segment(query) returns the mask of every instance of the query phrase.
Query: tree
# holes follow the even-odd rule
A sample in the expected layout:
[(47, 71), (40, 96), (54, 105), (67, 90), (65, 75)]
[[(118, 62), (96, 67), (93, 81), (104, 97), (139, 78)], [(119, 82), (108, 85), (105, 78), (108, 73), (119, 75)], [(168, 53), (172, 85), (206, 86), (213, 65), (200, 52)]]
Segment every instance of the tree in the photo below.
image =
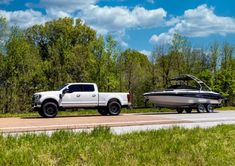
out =
[(133, 105), (143, 105), (143, 101), (142, 94), (147, 91), (146, 90), (145, 83), (149, 77), (149, 73), (151, 64), (146, 56), (142, 54), (137, 51), (129, 49), (128, 49), (122, 53), (120, 57), (121, 68), (122, 74), (122, 79), (124, 87), (124, 89), (128, 91), (132, 94), (133, 94)]
[(231, 100), (231, 98), (234, 93), (235, 89), (235, 84), (234, 65), (233, 67), (234, 61), (233, 54), (234, 48), (230, 45), (228, 43), (224, 43), (222, 50), (221, 59), (221, 67), (216, 76), (215, 89), (226, 97), (228, 98), (228, 104)]
[(90, 46), (93, 41), (96, 40), (96, 33), (94, 30), (82, 23), (80, 19), (75, 20), (75, 21), (71, 18), (64, 18), (47, 22), (45, 25), (36, 25), (26, 30), (26, 34), (28, 39), (39, 51), (40, 56), (43, 61), (44, 65), (44, 74), (48, 81), (47, 80), (48, 89), (54, 89), (69, 81), (74, 82), (85, 81), (90, 80), (90, 70), (92, 70), (94, 62), (94, 58), (91, 53)]
[(4, 47), (7, 36), (7, 22), (6, 18), (5, 18), (1, 16), (0, 17), (0, 52), (2, 55), (4, 51)]
[(33, 88), (35, 82), (34, 78), (36, 73), (40, 67), (39, 65), (40, 63), (37, 50), (31, 45), (27, 41), (22, 31), (15, 27), (11, 31), (10, 37), (6, 44), (7, 52), (6, 60), (4, 68), (5, 73), (4, 74), (4, 101), (5, 105), (4, 106), (4, 112), (23, 111), (27, 110), (29, 108), (31, 96), (32, 92), (36, 89)]

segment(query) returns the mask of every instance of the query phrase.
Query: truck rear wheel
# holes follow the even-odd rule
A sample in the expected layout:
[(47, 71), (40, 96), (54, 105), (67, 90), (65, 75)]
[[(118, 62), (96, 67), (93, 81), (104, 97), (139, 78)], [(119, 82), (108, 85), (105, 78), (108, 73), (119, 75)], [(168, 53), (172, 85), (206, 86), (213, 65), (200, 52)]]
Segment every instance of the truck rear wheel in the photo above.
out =
[(48, 102), (44, 104), (43, 103), (42, 111), (43, 109), (42, 113), (43, 111), (44, 117), (48, 118), (52, 118), (56, 116), (58, 112), (58, 109), (57, 105), (53, 102)]
[(121, 111), (121, 106), (119, 102), (115, 101), (112, 101), (108, 103), (108, 113), (111, 115), (119, 115)]
[(108, 115), (108, 110), (104, 108), (98, 108), (98, 112), (102, 115), (104, 115), (102, 116)]

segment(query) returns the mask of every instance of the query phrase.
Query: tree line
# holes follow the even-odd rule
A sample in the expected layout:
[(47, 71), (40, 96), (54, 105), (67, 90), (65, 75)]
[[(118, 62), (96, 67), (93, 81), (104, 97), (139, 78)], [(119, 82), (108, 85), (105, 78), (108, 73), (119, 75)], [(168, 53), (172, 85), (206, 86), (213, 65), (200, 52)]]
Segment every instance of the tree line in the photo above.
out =
[(35, 25), (23, 30), (14, 26), (10, 28), (5, 18), (1, 17), (0, 20), (0, 110), (2, 113), (13, 112), (21, 112), (30, 111), (32, 94), (39, 91), (54, 90), (68, 82), (96, 82), (100, 91), (106, 91), (110, 92), (121, 91), (128, 91), (133, 94), (133, 106), (144, 106), (143, 93), (167, 87), (169, 79), (176, 75), (188, 73), (197, 76), (208, 84), (213, 90), (221, 93), (228, 98), (228, 104), (234, 103), (235, 83), (235, 68), (234, 47), (228, 43), (221, 45), (215, 42), (210, 46), (209, 50), (195, 49), (190, 45), (186, 38), (179, 34), (175, 34), (171, 45), (159, 45), (155, 47), (152, 53), (149, 57), (133, 49), (123, 49), (115, 39), (110, 35), (105, 36), (96, 34), (96, 31), (85, 24), (79, 19), (66, 18), (54, 20), (47, 22), (43, 25)]

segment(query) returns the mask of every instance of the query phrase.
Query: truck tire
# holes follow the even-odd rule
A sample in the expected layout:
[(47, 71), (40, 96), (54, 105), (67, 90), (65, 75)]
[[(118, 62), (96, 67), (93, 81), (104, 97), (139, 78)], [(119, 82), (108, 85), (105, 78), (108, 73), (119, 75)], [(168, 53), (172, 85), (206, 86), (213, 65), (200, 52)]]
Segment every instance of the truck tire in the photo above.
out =
[(112, 102), (111, 100), (108, 104), (108, 108), (106, 109), (108, 109), (108, 113), (111, 115), (119, 115), (121, 111), (121, 107), (120, 103), (114, 100)]
[(185, 109), (179, 108), (177, 108), (176, 111), (180, 114), (182, 114), (184, 110)]
[(185, 109), (186, 113), (191, 113), (192, 112), (192, 108), (187, 108)]
[(41, 117), (45, 117), (45, 114), (44, 114), (42, 109), (40, 108), (39, 107), (38, 112)]
[(56, 103), (52, 102), (48, 102), (44, 104), (43, 103), (42, 111), (44, 115), (44, 117), (48, 118), (52, 118), (56, 116), (58, 112), (58, 108)]
[(102, 115), (104, 116), (108, 115), (109, 112), (108, 111), (106, 108), (98, 108), (98, 112)]

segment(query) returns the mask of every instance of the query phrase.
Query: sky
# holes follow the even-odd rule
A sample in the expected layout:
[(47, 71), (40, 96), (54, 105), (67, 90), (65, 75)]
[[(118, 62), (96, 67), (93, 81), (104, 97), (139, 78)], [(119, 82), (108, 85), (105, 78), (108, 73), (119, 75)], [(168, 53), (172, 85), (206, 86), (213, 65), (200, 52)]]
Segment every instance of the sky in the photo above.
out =
[(155, 46), (161, 44), (170, 44), (172, 40), (173, 34), (178, 33), (184, 35), (191, 43), (193, 47), (207, 47), (215, 41), (221, 43), (228, 42), (235, 46), (235, 0), (141, 0), (55, 0), (0, 0), (0, 15), (6, 17), (11, 25), (16, 25), (22, 28), (26, 28), (36, 24), (43, 24), (47, 21), (63, 17), (81, 18), (88, 25), (95, 29), (98, 33), (103, 35), (112, 34), (122, 47), (135, 49), (147, 55), (151, 54)]

